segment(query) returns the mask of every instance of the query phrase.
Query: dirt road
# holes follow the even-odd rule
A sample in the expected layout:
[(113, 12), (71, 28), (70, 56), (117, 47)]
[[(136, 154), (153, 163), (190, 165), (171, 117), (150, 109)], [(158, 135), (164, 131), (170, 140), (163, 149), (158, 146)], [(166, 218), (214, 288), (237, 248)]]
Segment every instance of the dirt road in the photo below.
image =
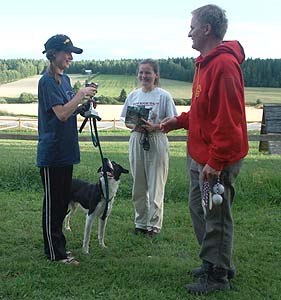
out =
[[(30, 116), (37, 116), (37, 104), (0, 104), (0, 111), (7, 113), (19, 115)], [(121, 111), (123, 106), (121, 105), (98, 105), (97, 110), (100, 117), (104, 120), (119, 120)], [(257, 109), (253, 107), (246, 107), (246, 114), (247, 122), (261, 122), (262, 118), (262, 114), (263, 110), (261, 109)], [(179, 113), (189, 111), (189, 106), (177, 106), (178, 115)]]

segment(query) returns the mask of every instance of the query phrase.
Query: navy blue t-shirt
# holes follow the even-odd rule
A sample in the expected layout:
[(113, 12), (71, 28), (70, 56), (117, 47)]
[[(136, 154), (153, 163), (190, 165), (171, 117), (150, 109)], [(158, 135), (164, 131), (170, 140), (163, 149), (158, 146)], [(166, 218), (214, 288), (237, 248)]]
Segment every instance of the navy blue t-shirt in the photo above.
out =
[(54, 78), (47, 73), (45, 73), (39, 81), (38, 90), (38, 135), (39, 137), (37, 151), (37, 167), (57, 167), (75, 164), (80, 162), (80, 156), (78, 140), (77, 123), (76, 115), (71, 116), (67, 121), (63, 122), (58, 119), (53, 110), (52, 107), (58, 105), (63, 105), (69, 101), (75, 96), (71, 86), (69, 77), (66, 75), (61, 75), (61, 85), (57, 84)]

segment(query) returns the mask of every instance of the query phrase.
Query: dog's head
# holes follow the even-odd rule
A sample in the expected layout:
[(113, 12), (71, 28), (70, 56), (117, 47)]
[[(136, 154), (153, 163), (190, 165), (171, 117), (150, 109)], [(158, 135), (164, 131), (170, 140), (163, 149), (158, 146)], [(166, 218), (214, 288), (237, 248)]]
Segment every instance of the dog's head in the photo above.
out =
[(108, 178), (113, 178), (117, 181), (119, 180), (122, 173), (127, 174), (130, 172), (117, 163), (113, 161), (111, 163), (110, 159), (106, 158), (104, 158), (103, 166), (101, 166), (98, 170), (98, 172), (101, 172), (102, 177), (105, 172)]

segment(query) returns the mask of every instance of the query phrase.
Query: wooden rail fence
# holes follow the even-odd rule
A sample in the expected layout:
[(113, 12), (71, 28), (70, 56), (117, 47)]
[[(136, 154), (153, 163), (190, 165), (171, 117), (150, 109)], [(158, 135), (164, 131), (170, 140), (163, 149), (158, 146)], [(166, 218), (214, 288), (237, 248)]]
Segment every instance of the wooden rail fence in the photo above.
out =
[[(25, 129), (31, 129), (37, 132), (37, 118), (7, 117), (0, 116), (0, 130), (4, 132), (0, 134), (0, 139), (23, 140), (37, 140), (38, 138), (37, 134), (13, 133), (4, 133), (5, 130), (16, 129), (22, 130)], [(100, 135), (100, 141), (111, 142), (129, 142), (129, 136), (118, 135), (118, 129), (129, 129), (124, 126), (123, 122), (113, 119), (115, 120), (103, 120), (97, 123), (99, 131), (109, 129), (116, 129), (116, 134), (112, 135)], [(250, 141), (257, 141), (261, 143), (275, 143), (277, 146), (277, 153), (271, 153), (274, 154), (280, 154), (281, 150), (279, 146), (281, 143), (281, 133), (267, 133), (262, 130), (261, 134), (257, 135), (249, 134), (248, 139)], [(169, 141), (174, 142), (183, 142), (187, 140), (187, 137), (184, 135), (178, 136), (172, 135), (168, 135)], [(79, 135), (79, 141), (91, 141), (91, 137), (89, 133), (89, 136)], [(83, 120), (78, 120), (78, 128), (79, 128)], [(85, 131), (89, 130), (88, 123), (85, 128)]]
[[(281, 141), (281, 134), (261, 134), (257, 135), (249, 135), (248, 138), (249, 141)], [(36, 135), (24, 134), (13, 134), (7, 133), (5, 134), (0, 134), (0, 139), (22, 140), (37, 140), (38, 136)], [(111, 142), (128, 142), (129, 140), (129, 136), (114, 135), (110, 135), (102, 136), (103, 135), (99, 136), (100, 140), (100, 141)], [(183, 142), (187, 140), (187, 137), (183, 135), (181, 136), (168, 135), (168, 140), (174, 142)], [(91, 136), (79, 136), (79, 141), (91, 141)]]

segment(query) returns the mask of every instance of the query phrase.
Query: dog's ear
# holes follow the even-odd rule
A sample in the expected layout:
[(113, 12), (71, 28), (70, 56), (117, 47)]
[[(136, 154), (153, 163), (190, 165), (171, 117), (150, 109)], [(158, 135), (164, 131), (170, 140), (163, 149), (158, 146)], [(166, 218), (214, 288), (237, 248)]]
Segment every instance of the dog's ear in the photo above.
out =
[(129, 170), (125, 169), (122, 167), (122, 173), (127, 174), (129, 173)]
[(114, 161), (112, 161), (113, 166), (114, 165), (116, 165), (121, 169), (121, 173), (127, 174), (130, 172), (128, 170), (124, 168), (119, 164), (118, 164)]
[(97, 171), (97, 173), (101, 172), (102, 168), (103, 167), (99, 167)]

